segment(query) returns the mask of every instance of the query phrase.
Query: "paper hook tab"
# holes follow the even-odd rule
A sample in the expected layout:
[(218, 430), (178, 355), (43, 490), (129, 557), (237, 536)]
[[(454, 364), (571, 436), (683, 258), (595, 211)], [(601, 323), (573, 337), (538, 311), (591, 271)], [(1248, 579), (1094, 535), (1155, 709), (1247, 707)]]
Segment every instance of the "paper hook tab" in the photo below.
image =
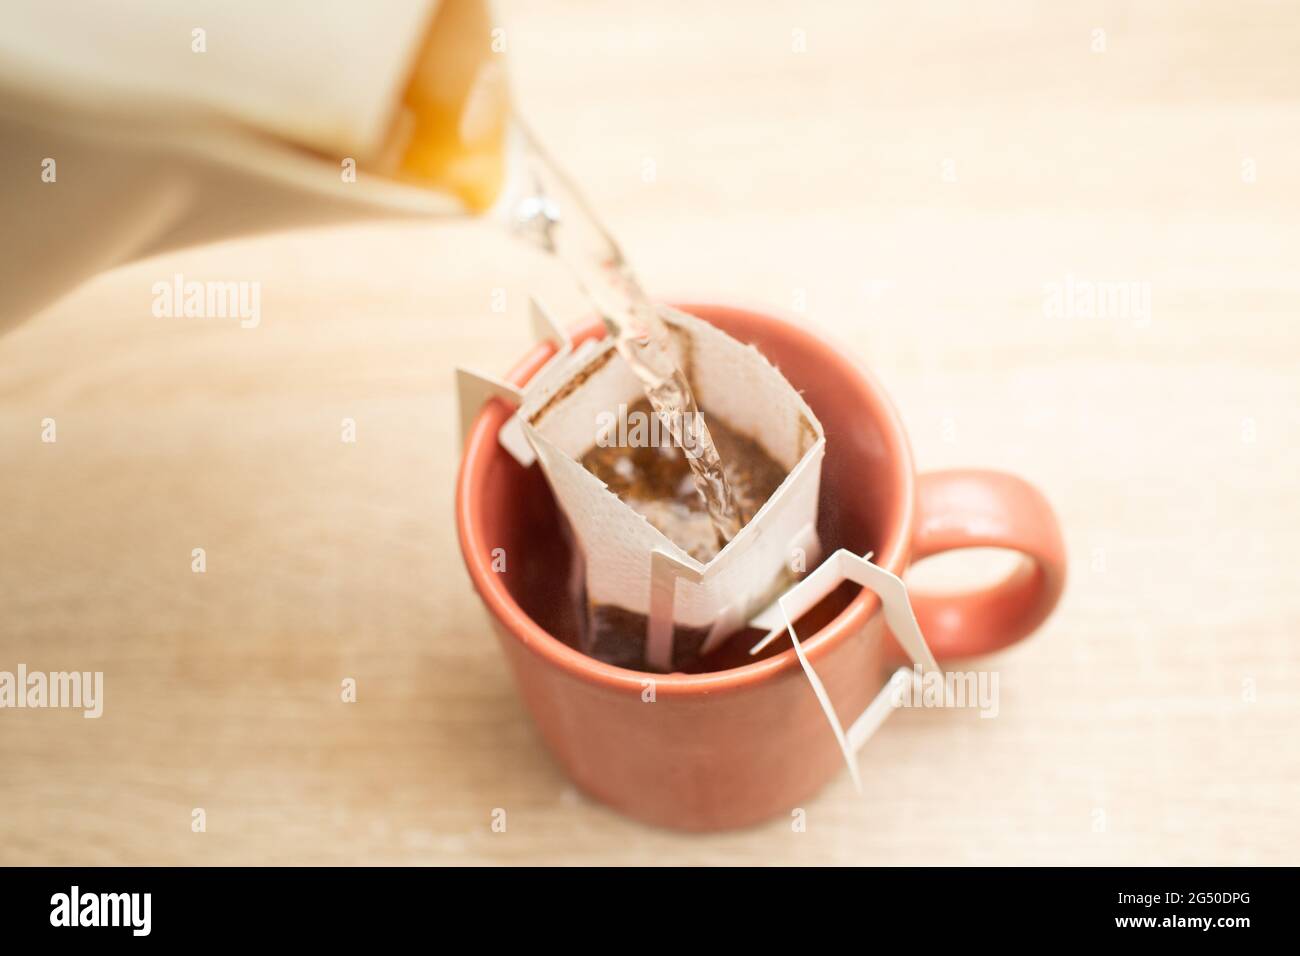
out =
[(839, 549), (803, 581), (791, 588), (777, 601), (782, 613), (783, 627), (775, 628), (750, 650), (752, 655), (766, 646), (784, 630), (789, 634), (798, 659), (838, 742), (856, 789), (861, 792), (861, 780), (855, 755), (893, 710), (901, 682), (913, 679), (913, 671), (903, 667), (895, 672), (864, 711), (855, 720), (846, 733), (819, 677), (806, 656), (794, 630), (793, 621), (846, 579), (875, 592), (880, 599), (886, 624), (915, 666), (917, 673), (938, 672), (939, 667), (921, 633), (901, 578), (846, 549)]

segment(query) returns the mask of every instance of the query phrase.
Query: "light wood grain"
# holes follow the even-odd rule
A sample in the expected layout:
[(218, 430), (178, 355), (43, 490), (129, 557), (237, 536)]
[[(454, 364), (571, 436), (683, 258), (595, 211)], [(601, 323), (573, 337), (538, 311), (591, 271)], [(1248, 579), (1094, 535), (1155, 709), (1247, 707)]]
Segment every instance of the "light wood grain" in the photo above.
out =
[[(581, 177), (655, 291), (790, 310), (795, 303), (881, 375), (906, 419), (921, 468), (976, 464), (1016, 471), (1045, 488), (1065, 524), (1073, 573), (1060, 610), (1035, 639), (1000, 656), (1002, 713), (900, 711), (864, 750), (865, 796), (842, 777), (809, 805), (806, 834), (781, 821), (742, 833), (687, 837), (636, 825), (578, 795), (544, 750), (516, 696), (459, 559), (450, 504), (458, 451), (451, 369), (460, 363), (500, 373), (527, 347), (526, 295), (539, 290), (569, 319), (581, 313), (566, 279), (484, 223), (377, 224), (255, 239), (187, 251), (106, 274), (0, 341), (0, 666), (105, 671), (105, 716), (96, 722), (67, 711), (0, 711), (0, 863), (1300, 863), (1300, 690), (1297, 470), (1300, 465), (1300, 59), (1300, 18), (1289, 4), (998, 4), (998, 12), (954, 4), (664, 3), (640, 6), (533, 1), (501, 4), (520, 101), (535, 125)], [(173, 275), (262, 282), (263, 324), (151, 317), (151, 283)], [(1151, 319), (1048, 317), (1044, 285), (1066, 277), (1150, 282)], [(343, 678), (358, 680), (358, 703), (339, 702)], [(207, 574), (190, 573), (193, 547), (207, 549)], [(44, 417), (57, 419), (58, 443), (40, 442)], [(343, 417), (357, 420), (357, 443), (339, 441)], [(207, 833), (190, 832), (194, 807), (207, 810)], [(507, 290), (507, 313), (490, 311), (493, 288)], [(507, 833), (489, 829), (496, 807), (508, 810)], [(807, 53), (792, 53), (792, 30), (806, 30)], [(1107, 52), (1091, 52), (1094, 28), (1106, 30)]]

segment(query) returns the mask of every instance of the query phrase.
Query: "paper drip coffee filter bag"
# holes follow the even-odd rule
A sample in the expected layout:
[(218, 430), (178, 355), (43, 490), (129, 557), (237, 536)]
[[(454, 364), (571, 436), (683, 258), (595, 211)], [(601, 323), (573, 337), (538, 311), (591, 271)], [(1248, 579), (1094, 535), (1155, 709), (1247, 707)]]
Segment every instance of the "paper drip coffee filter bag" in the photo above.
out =
[[(825, 435), (815, 415), (781, 373), (754, 347), (742, 344), (706, 322), (676, 310), (661, 308), (661, 315), (674, 335), (674, 345), (707, 422), (719, 421), (756, 442), (787, 473), (777, 489), (733, 539), (707, 563), (700, 562), (625, 503), (579, 461), (597, 442), (600, 424), (644, 398), (642, 386), (606, 338), (548, 365), (529, 386), (517, 417), (569, 524), (582, 565), (586, 607), (612, 610), (637, 633), (637, 645), (614, 654), (594, 641), (590, 625), (583, 631), (583, 651), (626, 665), (667, 673), (716, 646), (774, 600), (796, 579), (791, 568), (811, 568), (818, 556), (816, 521)], [(640, 619), (645, 618), (644, 642), (639, 639)]]

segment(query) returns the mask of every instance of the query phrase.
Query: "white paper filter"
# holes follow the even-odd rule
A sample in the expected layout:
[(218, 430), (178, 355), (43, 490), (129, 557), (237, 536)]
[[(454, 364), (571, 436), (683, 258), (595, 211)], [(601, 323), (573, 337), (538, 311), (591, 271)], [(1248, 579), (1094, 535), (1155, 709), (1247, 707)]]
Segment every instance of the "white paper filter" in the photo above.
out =
[(775, 366), (753, 347), (741, 343), (700, 319), (665, 307), (661, 314), (674, 333), (699, 405), (706, 415), (757, 441), (788, 474), (779, 488), (735, 538), (707, 564), (700, 563), (618, 498), (578, 461), (596, 442), (599, 414), (635, 404), (645, 393), (608, 339), (581, 349), (547, 369), (530, 387), (518, 417), (584, 557), (588, 603), (622, 608), (649, 618), (644, 667), (661, 671), (671, 670), (673, 626), (709, 629), (702, 651), (707, 651), (740, 628), (791, 580), (790, 566), (799, 548), (810, 568), (817, 558), (816, 519), (825, 434), (812, 411)]

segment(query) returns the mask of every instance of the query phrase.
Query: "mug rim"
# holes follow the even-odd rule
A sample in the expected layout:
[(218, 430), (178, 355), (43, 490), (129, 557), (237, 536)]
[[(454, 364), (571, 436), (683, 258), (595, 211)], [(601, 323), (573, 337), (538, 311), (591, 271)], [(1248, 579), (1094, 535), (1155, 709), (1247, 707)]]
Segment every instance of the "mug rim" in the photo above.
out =
[[(501, 575), (491, 570), (490, 547), (483, 541), (476, 490), (493, 454), (508, 455), (497, 441), (497, 432), (515, 411), (501, 398), (493, 398), (479, 411), (465, 439), (454, 497), (458, 537), (469, 576), (490, 614), (530, 651), (577, 678), (618, 690), (642, 693), (646, 680), (653, 680), (656, 694), (701, 694), (749, 687), (801, 667), (793, 647), (761, 660), (724, 670), (692, 674), (639, 671), (601, 662), (566, 644), (536, 623), (514, 600)], [(712, 315), (780, 329), (780, 335), (797, 337), (817, 348), (845, 377), (855, 379), (868, 399), (866, 414), (876, 421), (887, 444), (887, 455), (902, 490), (891, 526), (872, 562), (900, 576), (909, 561), (915, 518), (915, 474), (911, 449), (901, 419), (881, 384), (839, 344), (799, 322), (772, 313), (750, 308), (698, 302), (675, 305), (709, 322)], [(880, 607), (878, 595), (863, 586), (847, 606), (816, 633), (800, 640), (806, 657), (814, 662), (864, 626)], [(522, 387), (558, 349), (552, 341), (538, 342), (507, 374), (506, 381)], [(601, 322), (592, 319), (569, 330), (575, 344), (605, 335)]]

